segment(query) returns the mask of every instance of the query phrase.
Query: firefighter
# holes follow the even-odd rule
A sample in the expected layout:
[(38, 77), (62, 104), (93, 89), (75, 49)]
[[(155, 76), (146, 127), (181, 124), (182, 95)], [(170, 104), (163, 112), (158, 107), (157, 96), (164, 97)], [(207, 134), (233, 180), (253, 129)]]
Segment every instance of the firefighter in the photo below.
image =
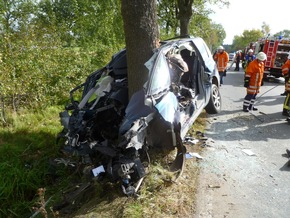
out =
[(238, 50), (236, 53), (235, 58), (235, 62), (236, 66), (234, 70), (235, 71), (239, 71), (240, 67), (239, 68), (241, 57), (241, 50)]
[(250, 62), (254, 60), (256, 58), (254, 54), (252, 49), (249, 49), (245, 57), (244, 58), (244, 68), (246, 73), (246, 69)]
[(250, 110), (257, 111), (258, 109), (254, 107), (256, 96), (259, 92), (260, 87), (262, 84), (263, 77), (264, 71), (264, 62), (267, 58), (265, 53), (260, 51), (257, 55), (256, 59), (249, 63), (248, 67), (247, 67), (245, 76), (244, 81), (244, 85), (247, 89), (247, 94), (244, 99), (243, 106), (243, 111), (245, 112), (249, 112)]
[(289, 79), (290, 62), (290, 53), (289, 51), (288, 57), (284, 64), (284, 66), (283, 64), (281, 68), (282, 70), (282, 74), (285, 80), (285, 89), (284, 93), (280, 94), (282, 96), (286, 96), (287, 94), (286, 86)]
[(282, 69), (282, 73), (285, 78), (285, 91), (287, 94), (285, 100), (284, 99), (283, 110), (282, 115), (286, 116), (290, 116), (290, 83), (290, 51), (288, 55), (288, 60), (283, 64)]
[(226, 70), (228, 62), (229, 62), (229, 56), (227, 52), (225, 50), (223, 46), (219, 46), (218, 48), (218, 52), (215, 54), (214, 59), (217, 63), (218, 70), (220, 77), (220, 84), (223, 84), (223, 77), (227, 76), (226, 75), (227, 70)]

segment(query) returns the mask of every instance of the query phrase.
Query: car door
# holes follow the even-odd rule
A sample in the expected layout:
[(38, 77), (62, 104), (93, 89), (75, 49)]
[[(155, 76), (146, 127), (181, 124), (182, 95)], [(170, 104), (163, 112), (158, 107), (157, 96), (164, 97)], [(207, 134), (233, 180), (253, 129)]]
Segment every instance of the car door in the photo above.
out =
[(177, 123), (179, 122), (178, 113), (178, 101), (176, 96), (170, 90), (171, 84), (171, 80), (170, 71), (167, 59), (165, 55), (169, 48), (162, 48), (154, 55), (153, 55), (151, 59), (145, 64), (149, 70), (149, 78), (145, 85), (145, 104), (151, 107), (155, 107), (161, 115), (165, 120), (171, 123), (175, 122)]
[[(198, 100), (200, 106), (205, 106), (205, 105), (209, 100), (211, 93), (211, 89), (213, 73), (217, 74), (216, 69), (216, 65), (208, 48), (203, 39), (197, 37), (197, 38), (192, 39), (195, 48), (196, 48), (198, 56), (197, 64), (198, 80), (199, 93)], [(218, 79), (220, 77), (216, 75)]]

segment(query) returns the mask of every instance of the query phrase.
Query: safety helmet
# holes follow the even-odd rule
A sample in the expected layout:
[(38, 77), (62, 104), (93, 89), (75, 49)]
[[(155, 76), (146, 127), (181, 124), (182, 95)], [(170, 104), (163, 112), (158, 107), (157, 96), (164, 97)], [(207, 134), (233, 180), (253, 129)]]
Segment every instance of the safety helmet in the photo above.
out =
[(254, 50), (250, 49), (249, 48), (248, 53), (253, 52), (253, 51)]
[(263, 52), (259, 52), (257, 55), (257, 59), (261, 61), (263, 61), (267, 59), (267, 57), (265, 53)]
[(219, 46), (218, 49), (218, 50), (222, 49), (220, 50), (224, 50), (224, 47), (223, 46)]

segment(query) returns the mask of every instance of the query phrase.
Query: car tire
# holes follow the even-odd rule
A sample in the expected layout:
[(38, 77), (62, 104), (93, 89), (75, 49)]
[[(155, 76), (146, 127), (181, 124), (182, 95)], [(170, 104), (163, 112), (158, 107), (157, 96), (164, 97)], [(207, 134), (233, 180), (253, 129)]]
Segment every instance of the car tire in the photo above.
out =
[(215, 84), (212, 84), (212, 88), (210, 98), (208, 103), (205, 109), (208, 114), (216, 114), (220, 112), (221, 108), (221, 97), (219, 89)]

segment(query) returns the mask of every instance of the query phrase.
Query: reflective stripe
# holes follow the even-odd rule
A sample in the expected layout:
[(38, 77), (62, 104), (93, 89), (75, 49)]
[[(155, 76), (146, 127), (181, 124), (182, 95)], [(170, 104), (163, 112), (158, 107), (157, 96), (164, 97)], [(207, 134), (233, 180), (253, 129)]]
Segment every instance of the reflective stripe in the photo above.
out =
[(289, 70), (288, 66), (287, 68), (282, 69), (282, 73), (285, 74), (287, 74)]
[(259, 73), (258, 71), (256, 74), (255, 82), (253, 87), (256, 89), (258, 89)]
[(286, 91), (289, 91), (290, 93), (290, 79), (289, 79), (285, 86)]
[(255, 94), (258, 90), (254, 89), (249, 89), (248, 87), (247, 92), (247, 93), (251, 94)]
[(251, 99), (251, 104), (250, 102), (251, 107), (253, 107), (255, 103), (255, 99)]
[(259, 87), (257, 86), (249, 86), (249, 88), (253, 89), (257, 89)]
[(250, 102), (244, 101), (243, 106), (248, 107), (250, 104)]
[(281, 69), (282, 67), (282, 72), (284, 76), (288, 76), (286, 75), (289, 74), (290, 66), (290, 59), (289, 59), (282, 65)]
[(290, 104), (289, 106), (290, 100), (289, 102), (290, 98), (289, 100), (290, 95), (289, 93), (286, 97), (286, 98), (283, 105), (283, 109), (290, 110)]

